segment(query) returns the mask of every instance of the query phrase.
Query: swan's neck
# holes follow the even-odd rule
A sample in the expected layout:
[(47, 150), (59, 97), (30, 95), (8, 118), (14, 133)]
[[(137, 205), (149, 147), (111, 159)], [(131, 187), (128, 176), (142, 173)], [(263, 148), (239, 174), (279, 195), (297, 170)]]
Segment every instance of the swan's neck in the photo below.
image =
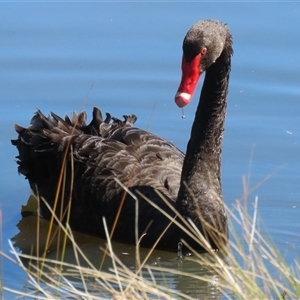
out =
[(226, 109), (226, 101), (227, 97), (231, 54), (226, 54), (224, 51), (217, 61), (207, 69), (206, 74), (201, 93), (200, 99), (187, 148), (182, 172), (181, 183), (177, 201), (184, 210), (188, 213), (195, 210), (200, 207), (201, 211), (206, 209), (209, 204), (214, 201), (212, 198), (218, 198), (221, 202), (222, 198), (221, 184), (220, 182), (221, 150)]

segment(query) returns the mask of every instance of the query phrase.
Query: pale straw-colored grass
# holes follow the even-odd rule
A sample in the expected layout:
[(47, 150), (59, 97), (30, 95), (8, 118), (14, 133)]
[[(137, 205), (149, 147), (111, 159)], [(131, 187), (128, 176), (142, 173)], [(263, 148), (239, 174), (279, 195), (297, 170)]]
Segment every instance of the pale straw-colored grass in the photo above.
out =
[[(154, 275), (158, 270), (162, 274), (172, 273), (177, 275), (190, 277), (199, 282), (210, 281), (211, 277), (187, 273), (181, 270), (176, 270), (150, 264), (148, 260), (155, 246), (155, 244), (142, 261), (139, 252), (139, 241), (143, 237), (139, 237), (136, 230), (136, 268), (129, 269), (115, 253), (111, 240), (112, 232), (108, 232), (104, 218), (103, 223), (106, 230), (107, 245), (105, 249), (101, 249), (103, 257), (109, 256), (113, 266), (107, 271), (102, 270), (102, 262), (98, 267), (92, 264), (76, 242), (68, 225), (68, 220), (70, 212), (70, 203), (64, 212), (62, 208), (59, 217), (52, 213), (44, 250), (39, 252), (39, 217), (37, 221), (36, 253), (31, 255), (17, 252), (11, 243), (12, 257), (2, 252), (1, 256), (14, 262), (27, 274), (28, 280), (20, 290), (14, 290), (4, 286), (0, 292), (7, 291), (13, 293), (20, 298), (43, 299), (137, 299), (195, 299), (182, 291), (157, 283)], [(192, 223), (185, 220), (178, 214), (175, 218), (168, 216), (170, 224), (174, 223), (205, 248), (209, 254), (204, 255), (193, 251), (193, 256), (184, 258), (186, 260), (192, 260), (195, 266), (199, 265), (199, 269), (204, 267), (217, 273), (219, 277), (218, 288), (222, 294), (224, 299), (300, 299), (300, 264), (296, 257), (293, 266), (287, 264), (284, 258), (270, 239), (266, 239), (257, 226), (258, 212), (258, 197), (254, 199), (252, 217), (248, 212), (248, 197), (252, 189), (247, 189), (248, 183), (244, 180), (244, 196), (235, 205), (232, 209), (228, 209), (228, 217), (234, 225), (230, 225), (230, 240), (228, 245), (221, 254), (213, 251), (205, 238)], [(61, 256), (56, 259), (47, 259), (47, 251), (54, 236), (62, 241), (62, 249), (57, 249)], [(53, 212), (59, 204), (59, 194), (64, 197), (66, 170), (66, 166), (64, 162), (60, 176), (60, 188), (62, 192), (57, 192), (54, 203), (54, 209), (48, 208)], [(67, 241), (71, 241), (76, 263), (70, 264), (65, 261), (65, 250)], [(221, 237), (212, 228), (210, 233), (216, 240)], [(66, 216), (67, 221), (66, 226), (60, 222), (62, 216)], [(143, 270), (150, 274), (146, 279), (143, 275)], [(59, 230), (54, 230), (54, 223), (58, 224)], [(140, 195), (154, 206), (150, 199)], [(130, 194), (129, 190), (123, 185), (124, 190)], [(71, 158), (71, 170), (73, 170), (73, 162)], [(137, 212), (138, 202), (135, 200)], [(72, 147), (69, 150), (72, 155)], [(130, 195), (135, 199), (135, 195)]]
[[(103, 255), (107, 255), (111, 258), (112, 266), (108, 271), (99, 270), (99, 266), (95, 266), (90, 262), (74, 239), (72, 232), (68, 225), (64, 226), (56, 216), (54, 218), (62, 232), (62, 236), (66, 236), (72, 243), (74, 254), (76, 258), (76, 264), (70, 264), (60, 260), (48, 259), (44, 254), (39, 256), (18, 253), (11, 244), (11, 250), (13, 257), (9, 257), (25, 271), (28, 276), (28, 280), (25, 285), (26, 289), (17, 291), (3, 286), (4, 290), (14, 293), (20, 297), (36, 299), (141, 299), (194, 299), (182, 292), (156, 283), (154, 273), (158, 271), (165, 274), (170, 273), (177, 274), (181, 276), (191, 276), (194, 280), (205, 281), (212, 280), (208, 277), (192, 274), (186, 272), (148, 264), (147, 260), (153, 250), (149, 248), (149, 255), (141, 262), (138, 251), (136, 251), (138, 267), (133, 270), (127, 267), (115, 253), (107, 231), (107, 249), (102, 249)], [(229, 218), (238, 225), (230, 226), (231, 239), (228, 246), (225, 259), (218, 252), (210, 251), (208, 256), (194, 252), (192, 256), (184, 259), (191, 260), (201, 268), (212, 269), (219, 275), (218, 288), (222, 293), (224, 299), (300, 299), (300, 264), (296, 257), (293, 266), (287, 264), (284, 258), (270, 239), (266, 239), (257, 228), (258, 212), (258, 197), (253, 200), (253, 216), (248, 215), (247, 206), (244, 200), (237, 201), (232, 210), (228, 210)], [(191, 228), (195, 237), (199, 239), (199, 243), (204, 243), (209, 251), (209, 246), (202, 235), (195, 235), (196, 229)], [(150, 279), (144, 277), (142, 271), (146, 271), (151, 274)], [(79, 262), (84, 259), (85, 267)], [(238, 232), (234, 229), (239, 227)]]

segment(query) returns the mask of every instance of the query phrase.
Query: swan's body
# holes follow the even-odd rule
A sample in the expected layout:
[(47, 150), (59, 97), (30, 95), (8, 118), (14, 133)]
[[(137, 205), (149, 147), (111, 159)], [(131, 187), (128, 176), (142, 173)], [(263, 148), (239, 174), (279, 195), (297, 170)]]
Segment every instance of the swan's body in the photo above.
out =
[[(232, 51), (231, 37), (226, 26), (216, 21), (206, 20), (194, 24), (185, 38), (183, 48), (183, 77), (175, 101), (181, 107), (189, 102), (201, 72), (207, 71), (187, 151), (186, 156), (172, 144), (146, 131), (132, 127), (136, 119), (134, 115), (125, 117), (123, 122), (116, 119), (111, 120), (110, 115), (104, 121), (99, 110), (95, 108), (92, 122), (87, 126), (85, 113), (74, 115), (72, 121), (67, 117), (63, 120), (54, 114), (48, 119), (38, 110), (27, 129), (15, 125), (20, 137), (12, 142), (19, 149), (19, 172), (25, 175), (35, 193), (42, 197), (53, 207), (65, 153), (67, 153), (65, 187), (58, 198), (57, 213), (66, 208), (72, 195), (70, 222), (71, 228), (105, 237), (102, 216), (104, 216), (111, 231), (117, 215), (117, 224), (112, 238), (122, 242), (135, 243), (142, 234), (147, 233), (140, 241), (141, 245), (152, 246), (171, 221), (160, 210), (173, 217), (176, 215), (174, 209), (184, 218), (192, 220), (200, 232), (206, 235), (213, 248), (222, 247), (227, 241), (227, 219), (222, 197), (220, 178), (220, 165), (221, 145), (224, 123), (228, 83)], [(204, 247), (199, 245), (176, 225), (172, 224), (160, 239), (157, 247), (176, 251), (178, 242), (183, 239), (199, 251)], [(44, 217), (50, 218), (50, 213), (45, 204), (41, 201), (41, 212)], [(138, 198), (136, 202), (120, 185), (124, 186)], [(161, 209), (159, 210), (145, 200), (144, 196)], [(180, 224), (184, 224), (183, 220), (177, 217)], [(216, 242), (214, 236), (221, 237)]]

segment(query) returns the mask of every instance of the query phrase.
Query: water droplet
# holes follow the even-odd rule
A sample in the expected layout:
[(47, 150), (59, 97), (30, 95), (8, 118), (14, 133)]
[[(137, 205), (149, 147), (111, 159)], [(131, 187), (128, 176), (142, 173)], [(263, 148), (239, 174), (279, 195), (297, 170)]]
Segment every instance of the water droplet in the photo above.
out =
[(184, 111), (182, 107), (182, 119), (185, 119)]
[(182, 252), (182, 248), (183, 244), (180, 242), (179, 241), (178, 246), (177, 258), (182, 258), (183, 256)]

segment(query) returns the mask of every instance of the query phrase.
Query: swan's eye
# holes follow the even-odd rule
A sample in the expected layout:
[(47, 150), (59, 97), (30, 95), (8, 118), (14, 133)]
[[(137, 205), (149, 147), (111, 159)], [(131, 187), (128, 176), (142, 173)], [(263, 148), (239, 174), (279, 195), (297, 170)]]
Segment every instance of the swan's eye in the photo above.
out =
[(201, 55), (205, 55), (207, 52), (207, 48), (202, 48), (201, 53)]

